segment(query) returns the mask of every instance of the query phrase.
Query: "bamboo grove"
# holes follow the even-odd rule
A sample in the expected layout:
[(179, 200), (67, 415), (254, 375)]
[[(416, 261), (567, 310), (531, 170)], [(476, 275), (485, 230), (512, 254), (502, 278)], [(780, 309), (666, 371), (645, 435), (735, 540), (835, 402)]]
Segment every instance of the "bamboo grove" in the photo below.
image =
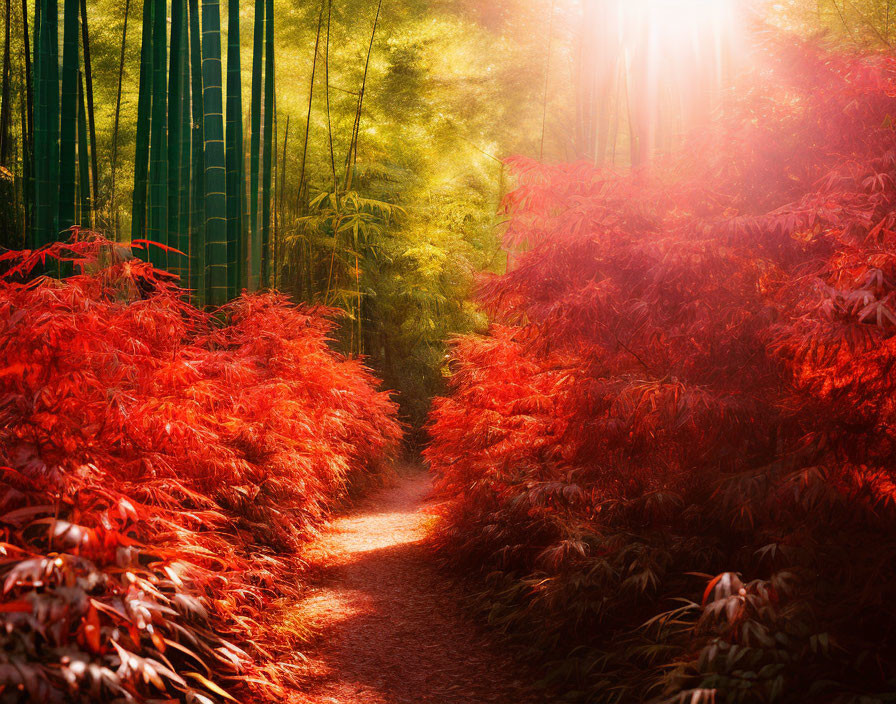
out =
[[(240, 2), (231, 0), (226, 7), (228, 35), (226, 87), (222, 75), (222, 9), (218, 1), (201, 0), (143, 0), (139, 80), (130, 241), (146, 240), (161, 246), (148, 249), (151, 262), (177, 275), (206, 304), (220, 304), (235, 296), (243, 287), (257, 288), (267, 283), (270, 271), (265, 261), (270, 250), (274, 94), (273, 7), (271, 0), (257, 0), (254, 5), (256, 34), (253, 61), (250, 154), (244, 151), (240, 43)], [(99, 181), (90, 48), (90, 31), (86, 0), (38, 0), (29, 16), (28, 2), (21, 3), (21, 35), (25, 58), (22, 89), (21, 176), (16, 182), (20, 209), (17, 227), (31, 249), (65, 238), (72, 227), (96, 227)], [(111, 162), (113, 211), (125, 48), (133, 2), (125, 5)], [(4, 75), (3, 132), (8, 138), (10, 105), (10, 13), (7, 5)], [(259, 169), (267, 169), (259, 181)]]
[[(389, 386), (401, 389), (405, 412), (421, 423), (431, 394), (441, 389), (445, 337), (481, 327), (485, 319), (467, 299), (476, 271), (501, 267), (503, 258), (494, 229), (496, 208), (504, 187), (504, 167), (497, 155), (530, 150), (542, 121), (543, 32), (539, 32), (548, 4), (507, 1), (514, 8), (497, 23), (471, 0), (454, 0), (437, 8), (421, 0), (323, 0), (299, 5), (287, 0), (202, 1), (86, 0), (66, 16), (66, 1), (12, 0), (1, 7), (0, 50), (10, 55), (2, 72), (2, 174), (0, 181), (0, 246), (17, 250), (72, 236), (67, 227), (90, 228), (178, 276), (198, 304), (213, 305), (245, 289), (275, 288), (298, 300), (342, 309), (346, 318), (334, 335), (342, 350), (368, 355)], [(74, 104), (68, 82), (63, 96), (63, 76), (76, 75)], [(40, 21), (56, 13), (58, 23)]]

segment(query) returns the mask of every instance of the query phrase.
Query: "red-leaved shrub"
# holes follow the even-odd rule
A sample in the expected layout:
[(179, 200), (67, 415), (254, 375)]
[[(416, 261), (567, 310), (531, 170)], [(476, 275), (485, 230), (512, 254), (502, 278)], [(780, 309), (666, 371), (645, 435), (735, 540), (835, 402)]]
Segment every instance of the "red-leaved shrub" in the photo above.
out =
[[(329, 311), (296, 307), (278, 294), (246, 295), (210, 315), (191, 307), (168, 275), (139, 260), (121, 258), (119, 247), (83, 232), (76, 240), (37, 251), (2, 255), (7, 272), (0, 282), (0, 525), (0, 645), (0, 701), (18, 702), (283, 701), (293, 677), (299, 634), (277, 616), (299, 589), (297, 551), (351, 482), (375, 472), (400, 439), (393, 403), (363, 366), (327, 347)], [(36, 267), (68, 267), (80, 273), (61, 280), (32, 276)]]
[(544, 165), (520, 158), (510, 161), (520, 185), (506, 198), (508, 246), (520, 251), (512, 271), (483, 283), (483, 299), (499, 322), (488, 337), (462, 339), (455, 344), (451, 396), (436, 402), (431, 418), (428, 456), (447, 504), (436, 544), (447, 559), (488, 578), (483, 597), (492, 621), (531, 635), (530, 643), (557, 656), (551, 673), (588, 701), (646, 701), (654, 698), (696, 702), (878, 701), (896, 696), (896, 335), (896, 63), (892, 58), (847, 55), (765, 32), (751, 70), (730, 93), (713, 127), (691, 137), (683, 151), (657, 161), (650, 170), (623, 176), (581, 164)]

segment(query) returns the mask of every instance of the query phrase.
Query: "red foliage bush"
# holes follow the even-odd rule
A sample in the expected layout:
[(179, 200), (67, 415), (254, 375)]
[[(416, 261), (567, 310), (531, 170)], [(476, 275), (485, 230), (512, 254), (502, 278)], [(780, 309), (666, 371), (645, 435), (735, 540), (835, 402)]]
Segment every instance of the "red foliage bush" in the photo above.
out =
[[(211, 315), (190, 307), (167, 275), (136, 259), (121, 260), (116, 247), (94, 235), (44, 250), (3, 255), (8, 271), (0, 283), (0, 460), (0, 500), (0, 622), (0, 701), (67, 702), (171, 700), (193, 702), (284, 700), (295, 659), (296, 635), (278, 621), (279, 608), (298, 589), (296, 552), (350, 482), (376, 471), (400, 439), (394, 405), (363, 366), (328, 349), (329, 311), (296, 307), (278, 294), (246, 295)], [(57, 259), (82, 271), (62, 280), (40, 277), (27, 282), (21, 276), (43, 261), (51, 269)]]
[(896, 63), (893, 59), (833, 53), (789, 37), (767, 36), (757, 48), (753, 69), (731, 93), (716, 124), (646, 172), (622, 176), (580, 164), (543, 165), (524, 159), (511, 160), (520, 184), (506, 199), (508, 246), (523, 250), (511, 272), (483, 283), (483, 300), (500, 322), (487, 338), (466, 338), (455, 344), (451, 396), (435, 403), (428, 458), (447, 502), (437, 546), (447, 558), (490, 577), (485, 597), (492, 620), (532, 635), (537, 648), (550, 647), (559, 659), (552, 672), (590, 701), (643, 701), (656, 697), (698, 701), (858, 701), (866, 694), (896, 696), (896, 541), (896, 374), (896, 130)]

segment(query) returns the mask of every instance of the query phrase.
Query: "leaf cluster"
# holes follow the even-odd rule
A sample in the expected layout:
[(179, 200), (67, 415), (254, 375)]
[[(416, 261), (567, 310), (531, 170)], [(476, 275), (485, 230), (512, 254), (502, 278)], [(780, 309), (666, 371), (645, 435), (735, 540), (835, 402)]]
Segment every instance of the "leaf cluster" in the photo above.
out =
[(447, 500), (436, 546), (447, 561), (480, 578), (480, 605), (494, 623), (526, 637), (534, 652), (554, 654), (548, 677), (578, 699), (597, 702), (662, 700), (735, 702), (884, 701), (896, 695), (893, 590), (895, 375), (896, 219), (894, 104), (896, 65), (890, 57), (837, 52), (766, 29), (754, 38), (754, 67), (742, 76), (713, 124), (689, 137), (684, 149), (657, 162), (651, 170), (620, 174), (581, 163), (541, 164), (521, 157), (510, 161), (520, 185), (506, 198), (506, 246), (516, 254), (510, 272), (483, 281), (482, 300), (498, 321), (488, 336), (459, 338), (451, 355), (451, 395), (436, 402), (428, 427), (433, 441), (426, 454)]
[[(297, 307), (276, 293), (243, 297), (210, 314), (194, 309), (169, 276), (99, 237), (80, 233), (77, 239), (38, 251), (3, 254), (8, 271), (0, 283), (0, 466), (0, 583), (0, 643), (0, 701), (66, 702), (81, 701), (283, 701), (295, 679), (301, 628), (289, 627), (281, 614), (300, 587), (301, 547), (351, 483), (376, 472), (400, 439), (394, 404), (360, 363), (333, 352), (326, 342), (332, 326), (328, 310)], [(78, 272), (61, 280), (33, 274), (56, 267), (59, 260)]]

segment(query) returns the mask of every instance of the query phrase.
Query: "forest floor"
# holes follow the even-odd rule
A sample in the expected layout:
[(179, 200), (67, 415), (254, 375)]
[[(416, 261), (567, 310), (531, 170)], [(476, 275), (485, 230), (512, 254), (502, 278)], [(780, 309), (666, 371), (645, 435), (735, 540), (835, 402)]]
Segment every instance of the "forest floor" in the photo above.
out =
[(530, 685), (534, 677), (511, 659), (496, 640), (483, 631), (461, 605), (461, 593), (438, 570), (423, 542), (434, 518), (429, 475), (419, 470), (396, 478), (388, 487), (372, 494), (351, 512), (335, 520), (308, 552), (313, 580), (307, 598), (297, 607), (315, 635), (303, 653), (307, 657), (304, 692), (299, 701), (315, 704), (531, 704), (548, 701)]

